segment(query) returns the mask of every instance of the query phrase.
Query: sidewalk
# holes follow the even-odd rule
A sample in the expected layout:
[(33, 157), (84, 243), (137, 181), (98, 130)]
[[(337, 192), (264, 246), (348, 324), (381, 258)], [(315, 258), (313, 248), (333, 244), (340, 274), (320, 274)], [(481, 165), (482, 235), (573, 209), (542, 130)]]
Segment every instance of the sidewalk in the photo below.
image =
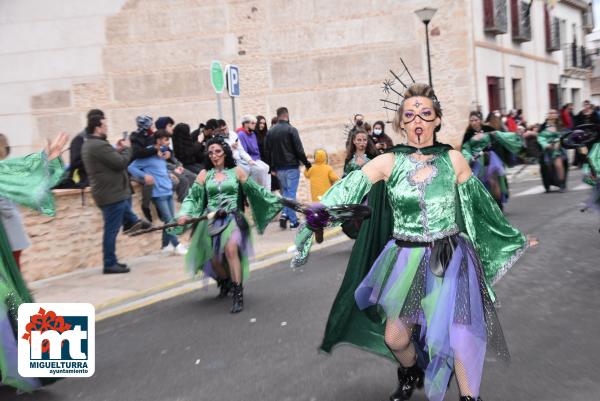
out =
[[(125, 305), (188, 285), (199, 288), (207, 284), (206, 280), (193, 279), (184, 267), (184, 257), (163, 255), (159, 250), (142, 257), (123, 260), (132, 270), (128, 274), (103, 275), (100, 267), (81, 270), (29, 283), (28, 284), (36, 302), (82, 302), (94, 304), (98, 318), (109, 311), (121, 308)], [(251, 261), (251, 270), (262, 268), (292, 257), (293, 253), (287, 251), (293, 244), (296, 230), (281, 230), (276, 223), (271, 223), (262, 236), (253, 231), (255, 257)], [(337, 240), (330, 240), (315, 249), (334, 244), (345, 237), (339, 228), (326, 231), (326, 237), (341, 237)]]

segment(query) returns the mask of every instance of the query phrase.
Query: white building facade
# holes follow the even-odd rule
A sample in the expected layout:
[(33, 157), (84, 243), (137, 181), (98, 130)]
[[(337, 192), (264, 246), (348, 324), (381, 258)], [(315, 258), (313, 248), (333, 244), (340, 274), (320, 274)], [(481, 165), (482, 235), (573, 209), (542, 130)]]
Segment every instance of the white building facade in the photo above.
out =
[(581, 102), (590, 97), (590, 84), (591, 62), (584, 44), (585, 35), (592, 31), (591, 6), (580, 0), (543, 1), (503, 0), (473, 0), (473, 21), (475, 76), (477, 98), (474, 105), (485, 115), (494, 110), (505, 112), (512, 109), (521, 109), (527, 122), (542, 122), (549, 108), (559, 108), (564, 104), (573, 102), (577, 111), (581, 106)]

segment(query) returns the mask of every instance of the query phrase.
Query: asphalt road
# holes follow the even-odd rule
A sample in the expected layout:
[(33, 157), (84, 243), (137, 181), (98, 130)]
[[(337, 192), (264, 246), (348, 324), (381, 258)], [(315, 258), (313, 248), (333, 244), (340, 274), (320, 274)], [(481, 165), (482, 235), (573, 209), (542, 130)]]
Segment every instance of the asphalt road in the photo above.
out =
[[(214, 287), (161, 302), (99, 323), (97, 327), (97, 352), (96, 373), (92, 378), (64, 380), (35, 393), (16, 397), (8, 388), (0, 388), (0, 400), (39, 401), (104, 400), (335, 401), (384, 401), (395, 386), (395, 366), (388, 361), (351, 347), (339, 347), (331, 357), (317, 352), (330, 306), (340, 283), (352, 244), (348, 242), (314, 254), (305, 269), (292, 272), (285, 262), (253, 273), (245, 292), (245, 310), (239, 315), (229, 315), (230, 300), (216, 301)], [(536, 193), (537, 180), (512, 184), (513, 197), (507, 208), (508, 218), (524, 231), (539, 237), (541, 245), (528, 252), (496, 287), (500, 303), (499, 314), (512, 356), (509, 366), (491, 360), (486, 364), (481, 395), (485, 401), (516, 400), (600, 400), (600, 386), (600, 289), (600, 215), (579, 212), (579, 203), (589, 195), (587, 190), (545, 194)], [(446, 399), (458, 400), (454, 382)], [(576, 172), (571, 178), (571, 188), (580, 186)], [(412, 400), (426, 400), (424, 393), (418, 392)]]

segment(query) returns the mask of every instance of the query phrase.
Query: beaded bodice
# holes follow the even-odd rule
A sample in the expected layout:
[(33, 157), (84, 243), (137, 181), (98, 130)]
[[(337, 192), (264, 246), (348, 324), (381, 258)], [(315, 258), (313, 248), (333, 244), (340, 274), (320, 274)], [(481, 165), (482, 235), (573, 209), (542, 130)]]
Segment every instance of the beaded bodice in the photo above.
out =
[(212, 211), (212, 210), (221, 209), (232, 210), (237, 207), (237, 203), (239, 187), (239, 183), (234, 168), (222, 170), (223, 175), (217, 174), (217, 170), (213, 168), (206, 173), (205, 186), (208, 199), (207, 208)]
[(346, 175), (353, 171), (358, 170), (365, 164), (370, 160), (368, 156), (366, 154), (359, 158), (361, 158), (363, 162), (362, 166), (357, 163), (357, 156), (355, 153), (349, 161), (348, 161), (344, 167), (344, 175)]
[(448, 151), (419, 159), (416, 154), (396, 153), (394, 167), (386, 185), (390, 205), (393, 212), (393, 234), (395, 238), (410, 241), (428, 242), (454, 234), (459, 231), (456, 221), (457, 204), (456, 199), (456, 177)]

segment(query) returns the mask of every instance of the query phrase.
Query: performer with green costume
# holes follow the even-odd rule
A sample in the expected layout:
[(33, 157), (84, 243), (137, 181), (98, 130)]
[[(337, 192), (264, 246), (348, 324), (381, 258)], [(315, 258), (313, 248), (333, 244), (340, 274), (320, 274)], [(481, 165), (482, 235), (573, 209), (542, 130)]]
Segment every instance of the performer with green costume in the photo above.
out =
[(557, 111), (552, 109), (548, 113), (547, 119), (540, 127), (540, 132), (538, 133), (537, 140), (542, 150), (540, 158), (540, 171), (546, 192), (550, 192), (550, 185), (559, 187), (559, 192), (564, 192), (566, 188), (566, 183), (568, 171), (568, 160), (567, 153), (561, 143), (561, 138), (563, 134), (560, 130), (560, 122)]
[(178, 214), (178, 223), (185, 224), (188, 219), (197, 217), (206, 212), (218, 212), (214, 221), (202, 221), (196, 227), (186, 257), (186, 268), (195, 276), (201, 269), (204, 274), (216, 280), (220, 289), (218, 298), (225, 298), (233, 289), (233, 300), (232, 313), (240, 312), (243, 308), (243, 282), (249, 277), (249, 258), (253, 253), (250, 227), (243, 214), (243, 203), (241, 199), (241, 190), (247, 197), (251, 207), (253, 219), (258, 232), (262, 233), (267, 225), (282, 208), (278, 198), (247, 176), (243, 170), (235, 165), (231, 149), (221, 138), (213, 138), (208, 143), (207, 169), (200, 172)]
[(479, 178), (492, 195), (502, 210), (503, 204), (507, 202), (509, 195), (508, 184), (505, 171), (505, 161), (500, 158), (499, 154), (505, 154), (507, 151), (516, 155), (522, 147), (522, 140), (516, 133), (496, 131), (492, 127), (481, 124), (481, 114), (477, 111), (472, 111), (469, 117), (469, 125), (463, 138), (462, 153), (465, 158), (469, 163), (474, 175)]
[[(33, 154), (24, 157), (0, 160), (0, 196), (49, 216), (55, 216), (55, 204), (50, 189), (57, 184), (63, 173), (63, 166), (59, 155), (68, 138), (65, 134), (61, 134), (53, 142), (46, 151)], [(6, 235), (4, 227), (0, 223), (0, 379), (1, 383), (26, 392), (32, 391), (53, 381), (42, 379), (21, 377), (18, 372), (17, 343), (17, 330), (18, 308), (20, 304), (33, 302), (33, 298), (29, 292), (13, 257)]]
[[(397, 146), (335, 184), (322, 198), (322, 205), (315, 205), (315, 212), (334, 205), (359, 203), (366, 194), (373, 215), (363, 223), (351, 255), (346, 274), (331, 311), (321, 349), (329, 353), (338, 344), (349, 343), (399, 362), (397, 390), (390, 397), (391, 401), (408, 400), (415, 389), (424, 383), (427, 396), (431, 401), (442, 401), (452, 373), (456, 374), (462, 401), (478, 399), (484, 359), (488, 342), (496, 351), (498, 356), (508, 358), (508, 350), (493, 306), (494, 296), (491, 286), (513, 265), (528, 245), (528, 239), (508, 223), (494, 200), (482, 184), (472, 173), (464, 157), (449, 146), (436, 142), (434, 133), (440, 129), (442, 112), (431, 86), (413, 83), (404, 94), (404, 99), (397, 111), (394, 126), (406, 134), (409, 146)], [(298, 266), (306, 262), (312, 241), (312, 232), (304, 227), (295, 238), (298, 251), (291, 266)]]

